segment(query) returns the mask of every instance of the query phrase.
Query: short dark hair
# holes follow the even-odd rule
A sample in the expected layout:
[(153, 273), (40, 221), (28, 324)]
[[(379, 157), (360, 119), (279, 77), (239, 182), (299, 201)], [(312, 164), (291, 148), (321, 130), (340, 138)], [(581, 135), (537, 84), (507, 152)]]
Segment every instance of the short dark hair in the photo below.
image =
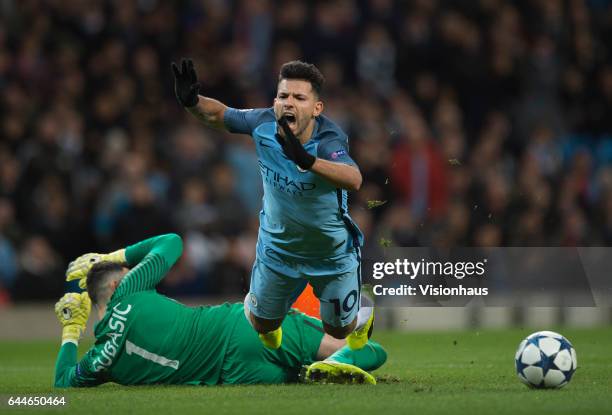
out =
[(124, 265), (108, 261), (102, 261), (93, 265), (87, 275), (87, 290), (90, 298), (93, 304), (99, 304), (101, 298), (104, 293), (104, 286), (108, 281), (111, 276), (122, 271)]
[(294, 79), (308, 81), (311, 85), (313, 90), (319, 97), (321, 94), (325, 80), (322, 74), (315, 65), (297, 60), (284, 63), (280, 69), (279, 78), (279, 82), (284, 79)]

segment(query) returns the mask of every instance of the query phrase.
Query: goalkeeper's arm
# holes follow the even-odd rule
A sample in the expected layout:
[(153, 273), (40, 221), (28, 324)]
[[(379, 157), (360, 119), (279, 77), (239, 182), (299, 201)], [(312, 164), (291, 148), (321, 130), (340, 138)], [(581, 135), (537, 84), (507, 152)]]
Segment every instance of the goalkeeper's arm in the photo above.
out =
[(190, 59), (183, 59), (180, 68), (174, 63), (172, 63), (172, 68), (175, 80), (175, 90), (176, 96), (180, 104), (194, 116), (208, 126), (220, 130), (227, 130), (224, 121), (224, 116), (227, 106), (217, 100), (199, 95), (200, 86), (198, 82), (197, 75), (194, 68), (193, 63)]
[(76, 343), (68, 342), (62, 344), (56, 360), (54, 386), (57, 387), (67, 387), (76, 386), (74, 380), (76, 376), (77, 352), (78, 347)]
[(54, 387), (63, 387), (94, 386), (104, 382), (97, 374), (86, 369), (89, 365), (87, 363), (87, 357), (77, 365), (77, 349), (79, 340), (86, 327), (86, 323), (91, 309), (91, 303), (87, 292), (79, 293), (67, 293), (55, 304), (55, 312), (59, 321), (62, 326), (62, 344), (56, 361)]
[(133, 267), (124, 278), (113, 294), (113, 298), (118, 298), (135, 292), (153, 289), (163, 278), (180, 257), (183, 249), (183, 245), (181, 237), (176, 234), (166, 234), (147, 239), (125, 248), (125, 256), (128, 266)]
[(69, 342), (62, 344), (56, 361), (55, 372), (54, 386), (59, 388), (74, 387), (90, 387), (99, 385), (106, 382), (102, 373), (97, 373), (88, 369), (91, 365), (90, 361), (91, 357), (88, 353), (81, 361), (77, 363), (77, 349), (78, 347), (76, 343)]
[[(182, 254), (182, 240), (177, 234), (167, 234), (153, 237), (109, 254), (88, 253), (71, 262), (66, 273), (66, 281), (79, 280), (79, 286), (83, 289), (87, 289), (86, 277), (94, 264), (104, 261), (112, 262), (133, 268), (124, 280), (131, 280), (127, 287), (122, 288), (121, 295), (131, 292), (154, 288), (170, 268)], [(122, 281), (121, 288), (125, 285)]]

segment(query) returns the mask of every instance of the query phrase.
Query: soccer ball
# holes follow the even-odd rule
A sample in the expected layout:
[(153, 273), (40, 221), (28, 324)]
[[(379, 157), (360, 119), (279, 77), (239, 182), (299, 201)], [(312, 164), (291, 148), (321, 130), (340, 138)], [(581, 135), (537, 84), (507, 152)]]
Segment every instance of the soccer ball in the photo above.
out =
[(570, 380), (577, 367), (577, 359), (575, 350), (570, 342), (560, 334), (549, 331), (540, 331), (530, 335), (520, 343), (515, 356), (516, 371), (520, 380), (527, 385), (534, 388), (560, 388), (566, 385)]

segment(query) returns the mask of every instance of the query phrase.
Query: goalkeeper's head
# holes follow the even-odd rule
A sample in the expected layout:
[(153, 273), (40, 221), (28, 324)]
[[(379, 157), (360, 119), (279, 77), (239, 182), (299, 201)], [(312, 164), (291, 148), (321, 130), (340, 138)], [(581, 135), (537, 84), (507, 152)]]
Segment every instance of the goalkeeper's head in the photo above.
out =
[(100, 309), (105, 307), (115, 290), (129, 270), (123, 265), (108, 261), (102, 261), (93, 265), (87, 275), (87, 290), (92, 303)]

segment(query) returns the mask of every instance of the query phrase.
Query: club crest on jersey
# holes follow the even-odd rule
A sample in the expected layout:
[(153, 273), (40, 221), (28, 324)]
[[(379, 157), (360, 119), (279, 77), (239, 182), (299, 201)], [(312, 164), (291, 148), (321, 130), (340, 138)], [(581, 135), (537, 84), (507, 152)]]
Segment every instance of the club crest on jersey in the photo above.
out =
[(336, 151), (331, 153), (330, 157), (334, 160), (339, 158), (341, 156), (346, 154), (346, 151), (343, 149)]

